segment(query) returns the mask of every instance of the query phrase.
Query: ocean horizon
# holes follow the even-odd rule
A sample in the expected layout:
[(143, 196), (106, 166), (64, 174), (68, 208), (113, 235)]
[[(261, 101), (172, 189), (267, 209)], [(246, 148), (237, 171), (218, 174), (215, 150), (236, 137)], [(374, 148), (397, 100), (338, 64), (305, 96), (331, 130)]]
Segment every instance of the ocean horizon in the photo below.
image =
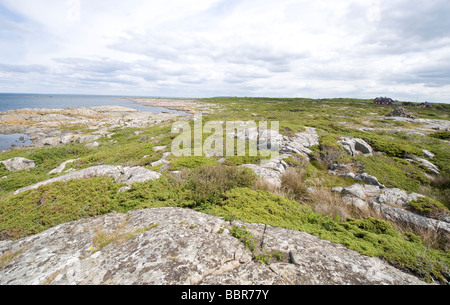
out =
[[(133, 98), (134, 96), (95, 95), (67, 94), (44, 94), (0, 93), (0, 112), (12, 110), (17, 110), (26, 108), (35, 109), (45, 108), (52, 109), (63, 109), (77, 107), (110, 106), (122, 106), (144, 112), (161, 113), (165, 112), (185, 115), (187, 113), (162, 107), (145, 106), (124, 98), (128, 97)], [(30, 138), (25, 134), (20, 133), (16, 134), (0, 134), (0, 152), (15, 147), (23, 146), (31, 143)], [(156, 97), (146, 97), (149, 98), (158, 98)]]
[(42, 108), (57, 109), (63, 109), (75, 107), (83, 107), (104, 106), (108, 105), (115, 106), (121, 106), (134, 109), (139, 111), (159, 113), (166, 112), (170, 113), (187, 114), (183, 112), (162, 107), (145, 106), (124, 98), (130, 97), (131, 98), (160, 98), (158, 97), (143, 97), (131, 96), (109, 95), (94, 95), (72, 94), (43, 94), (21, 93), (0, 93), (0, 112), (27, 108), (36, 109)]

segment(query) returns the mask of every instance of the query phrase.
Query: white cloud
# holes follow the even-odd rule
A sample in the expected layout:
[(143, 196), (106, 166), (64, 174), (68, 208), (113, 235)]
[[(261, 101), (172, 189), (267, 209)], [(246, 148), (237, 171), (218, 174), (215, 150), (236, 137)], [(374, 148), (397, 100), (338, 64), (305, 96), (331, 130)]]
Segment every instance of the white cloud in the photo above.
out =
[(187, 96), (243, 95), (249, 96), (370, 97), (388, 94), (397, 99), (408, 99), (418, 95), (441, 102), (450, 102), (450, 74), (446, 63), (450, 61), (450, 23), (447, 17), (450, 13), (450, 6), (446, 0), (429, 2), (398, 0), (394, 1), (380, 0), (317, 1), (295, 0), (89, 0), (0, 0), (0, 48), (0, 91), (11, 92), (81, 93)]

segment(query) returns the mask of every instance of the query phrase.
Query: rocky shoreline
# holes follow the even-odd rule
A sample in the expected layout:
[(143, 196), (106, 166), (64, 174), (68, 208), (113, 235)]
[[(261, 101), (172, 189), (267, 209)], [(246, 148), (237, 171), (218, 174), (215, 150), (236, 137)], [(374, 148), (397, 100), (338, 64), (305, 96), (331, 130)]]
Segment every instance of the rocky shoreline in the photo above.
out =
[[(126, 215), (114, 213), (64, 224), (41, 233), (14, 241), (6, 240), (0, 241), (0, 284), (224, 284), (423, 284), (417, 278), (394, 268), (380, 259), (371, 258), (305, 233), (258, 224), (231, 221), (179, 208), (158, 208), (130, 212)], [(103, 106), (98, 107), (59, 109), (23, 109), (0, 112), (0, 134), (27, 134), (32, 142), (23, 147), (54, 146), (75, 143), (94, 148), (108, 141), (121, 145), (120, 138), (114, 141), (114, 130), (131, 127), (137, 129), (128, 131), (128, 135), (141, 135), (146, 128), (190, 117), (167, 113), (146, 113), (119, 106)], [(377, 178), (348, 163), (334, 162), (324, 170), (326, 175), (344, 177), (349, 184), (326, 187), (328, 192), (339, 199), (340, 204), (362, 213), (408, 227), (436, 233), (442, 236), (446, 249), (450, 244), (450, 214), (446, 211), (438, 215), (423, 215), (411, 208), (410, 203), (430, 199), (424, 195), (384, 186)], [(97, 177), (108, 177), (123, 185), (116, 194), (127, 194), (132, 184), (161, 179), (163, 171), (171, 171), (175, 178), (178, 172), (171, 170), (171, 153), (166, 151), (167, 146), (149, 146), (154, 158), (147, 163), (138, 161), (130, 166), (127, 159), (123, 162), (105, 163), (94, 161), (79, 170), (66, 165), (77, 162), (78, 156), (61, 160), (32, 183), (22, 185), (11, 192), (12, 196), (56, 182)], [(321, 131), (312, 127), (305, 127), (303, 132), (280, 134), (273, 140), (279, 142), (280, 154), (265, 163), (239, 165), (251, 169), (263, 180), (279, 191), (282, 187), (283, 175), (295, 165), (294, 158), (306, 166), (318, 161), (317, 148), (322, 145)], [(229, 232), (236, 226), (247, 229), (257, 240), (261, 252), (283, 254), (285, 260), (266, 264), (258, 262), (241, 242)], [(375, 157), (384, 152), (374, 150), (369, 141), (351, 136), (337, 136), (336, 143), (348, 157)], [(143, 99), (137, 102), (154, 106), (171, 108), (191, 113), (211, 111), (212, 105), (191, 100), (161, 100)], [(430, 177), (438, 177), (442, 169), (434, 164), (438, 156), (426, 150), (422, 150), (424, 158), (411, 154), (404, 154), (402, 162), (420, 165), (424, 173)], [(0, 160), (7, 172), (28, 171), (38, 166), (35, 162), (17, 155), (14, 159)], [(450, 123), (440, 124), (439, 120), (424, 120), (419, 131), (447, 127)], [(108, 246), (99, 248), (95, 241), (99, 234), (110, 236), (114, 240)], [(248, 139), (259, 131), (255, 128), (248, 133), (236, 134), (236, 138)], [(314, 187), (307, 187), (305, 193), (314, 194)], [(400, 120), (421, 120), (411, 118), (395, 117)], [(144, 142), (154, 137), (146, 134)], [(153, 145), (168, 145), (154, 141)]]
[(215, 108), (217, 108), (217, 106), (213, 104), (203, 103), (197, 100), (193, 99), (166, 99), (144, 98), (125, 98), (123, 99), (131, 100), (137, 103), (142, 105), (158, 107), (162, 107), (173, 110), (183, 111), (192, 114), (201, 112), (205, 113), (209, 113)]
[(58, 109), (25, 109), (6, 111), (0, 113), (0, 134), (13, 134), (18, 133), (28, 135), (32, 143), (23, 145), (25, 147), (39, 147), (48, 145), (51, 146), (76, 142), (89, 144), (96, 146), (95, 141), (112, 133), (109, 131), (117, 128), (130, 127), (141, 128), (153, 126), (165, 122), (170, 121), (182, 116), (177, 114), (142, 112), (129, 108), (118, 106), (96, 106), (87, 108), (83, 107), (78, 108)]

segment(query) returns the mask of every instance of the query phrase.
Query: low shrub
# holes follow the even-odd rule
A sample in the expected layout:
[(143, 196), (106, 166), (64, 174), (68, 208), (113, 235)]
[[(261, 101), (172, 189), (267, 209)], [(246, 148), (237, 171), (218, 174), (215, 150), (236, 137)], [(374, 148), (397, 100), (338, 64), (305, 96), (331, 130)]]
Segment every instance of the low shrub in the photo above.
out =
[(237, 166), (245, 164), (257, 164), (261, 162), (261, 157), (259, 156), (251, 156), (245, 155), (247, 156), (234, 156), (226, 157), (225, 165), (235, 165)]
[(238, 187), (252, 187), (257, 179), (255, 174), (249, 169), (244, 167), (230, 166), (220, 164), (216, 165), (207, 165), (194, 169), (182, 171), (174, 181), (176, 185), (184, 190), (189, 192), (189, 197), (192, 201), (195, 207), (201, 206), (207, 204), (218, 204), (220, 205), (224, 198), (226, 191)]
[(434, 132), (436, 133), (429, 134), (429, 136), (437, 139), (446, 140), (450, 140), (450, 131), (440, 131), (438, 132)]
[(236, 188), (227, 192), (223, 206), (212, 205), (206, 212), (229, 219), (237, 219), (251, 223), (261, 223), (273, 226), (306, 232), (327, 240), (344, 245), (351, 249), (372, 257), (382, 257), (392, 264), (399, 268), (413, 273), (426, 281), (438, 280), (445, 284), (450, 278), (450, 253), (445, 251), (427, 248), (419, 237), (411, 233), (399, 234), (389, 222), (376, 219), (370, 217), (365, 219), (354, 219), (350, 218), (344, 221), (315, 213), (308, 207), (276, 195), (260, 191), (255, 191), (244, 188)]
[(288, 165), (289, 167), (301, 169), (306, 169), (309, 163), (309, 159), (303, 155), (294, 153), (292, 155), (285, 159), (284, 160)]
[(407, 203), (411, 210), (415, 212), (424, 216), (433, 218), (440, 219), (446, 216), (449, 216), (450, 212), (447, 207), (440, 202), (430, 198), (424, 197)]
[(209, 158), (201, 156), (193, 156), (189, 157), (180, 157), (172, 160), (171, 163), (173, 165), (172, 170), (189, 169), (196, 168), (200, 167), (204, 165), (209, 165), (217, 163), (218, 162), (214, 159)]
[(430, 180), (420, 168), (402, 159), (389, 157), (381, 155), (375, 155), (371, 157), (357, 157), (356, 159), (363, 164), (363, 168), (365, 172), (378, 178), (379, 182), (390, 188), (398, 188), (403, 189), (408, 192), (420, 192), (421, 186), (430, 184)]
[(115, 210), (117, 206), (115, 200), (120, 186), (114, 183), (112, 179), (100, 178), (93, 178), (86, 180), (72, 180), (65, 182), (57, 182), (13, 196), (9, 196), (0, 200), (0, 229), (1, 235), (17, 238), (38, 233), (49, 228), (63, 223), (73, 221), (82, 218), (103, 214)]

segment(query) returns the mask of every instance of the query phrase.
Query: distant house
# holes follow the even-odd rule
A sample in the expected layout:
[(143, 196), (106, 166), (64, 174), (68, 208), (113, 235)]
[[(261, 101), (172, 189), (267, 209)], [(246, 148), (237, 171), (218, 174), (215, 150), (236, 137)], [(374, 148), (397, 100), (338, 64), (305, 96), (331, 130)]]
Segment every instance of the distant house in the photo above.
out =
[(392, 98), (382, 97), (378, 97), (374, 99), (374, 104), (383, 105), (393, 105), (395, 104), (394, 100), (390, 99)]
[(416, 106), (414, 103), (410, 102), (403, 102), (402, 105), (405, 106), (414, 106), (412, 107)]
[(420, 103), (419, 107), (424, 108), (432, 108), (433, 104), (428, 102), (425, 102), (421, 104)]

